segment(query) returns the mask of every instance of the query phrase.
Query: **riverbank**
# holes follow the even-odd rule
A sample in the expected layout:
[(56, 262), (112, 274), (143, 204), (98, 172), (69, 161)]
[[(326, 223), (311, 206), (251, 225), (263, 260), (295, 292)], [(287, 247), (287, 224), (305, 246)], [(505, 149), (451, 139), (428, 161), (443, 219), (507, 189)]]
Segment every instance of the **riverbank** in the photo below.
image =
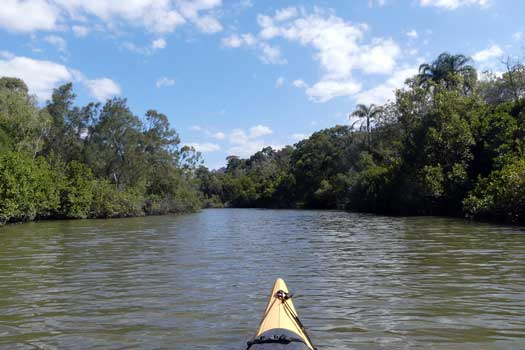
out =
[[(204, 206), (322, 209), (332, 209), (394, 215), (431, 215), (469, 218), (519, 224), (525, 223), (525, 87), (525, 69), (521, 63), (509, 64), (505, 74), (479, 79), (466, 56), (443, 53), (428, 67), (446, 70), (434, 78), (427, 69), (407, 80), (406, 88), (397, 91), (395, 100), (382, 106), (359, 104), (350, 116), (351, 125), (341, 125), (318, 131), (295, 144), (276, 149), (266, 147), (247, 158), (228, 156), (226, 168), (211, 171), (202, 165), (201, 155), (192, 148), (182, 145), (177, 133), (170, 125), (167, 116), (154, 110), (147, 111), (143, 117), (134, 116), (125, 99), (115, 98), (102, 105), (91, 103), (81, 107), (74, 106), (75, 97), (71, 83), (54, 90), (51, 100), (40, 109), (20, 79), (0, 78), (0, 111), (0, 143), (0, 223), (32, 220), (36, 218), (62, 218), (117, 217), (192, 211)], [(458, 68), (449, 62), (461, 62)]]
[(2, 77), (0, 81), (0, 223), (31, 221), (37, 219), (109, 218), (188, 212), (198, 210), (201, 204), (193, 173), (200, 162), (200, 156), (192, 147), (181, 146), (177, 132), (171, 128), (167, 116), (154, 110), (148, 110), (142, 118), (134, 115), (123, 98), (108, 99), (105, 104), (89, 103), (84, 106), (75, 106), (75, 97), (72, 84), (66, 84), (54, 90), (51, 100), (41, 108), (29, 93), (26, 84), (20, 79)]
[[(231, 207), (252, 207), (334, 209), (395, 215), (433, 215), (471, 218), (512, 223), (525, 223), (525, 98), (525, 68), (518, 62), (500, 76), (488, 76), (479, 80), (467, 57), (443, 53), (431, 64), (422, 66), (447, 71), (438, 77), (426, 76), (425, 71), (407, 80), (407, 87), (397, 91), (395, 100), (382, 106), (359, 104), (350, 116), (351, 125), (340, 125), (316, 132), (295, 144), (278, 149), (267, 147), (247, 158), (229, 157), (225, 168), (215, 171), (200, 170), (197, 174), (204, 197)], [(462, 61), (460, 69), (448, 63)], [(524, 82), (517, 85), (513, 81)]]

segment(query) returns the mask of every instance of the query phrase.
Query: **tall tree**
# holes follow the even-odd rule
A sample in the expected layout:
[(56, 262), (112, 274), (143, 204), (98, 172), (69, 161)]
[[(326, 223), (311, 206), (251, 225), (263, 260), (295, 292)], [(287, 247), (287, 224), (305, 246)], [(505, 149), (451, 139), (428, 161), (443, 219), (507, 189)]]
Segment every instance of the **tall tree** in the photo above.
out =
[[(446, 88), (448, 89), (457, 88), (460, 84), (463, 88), (465, 93), (471, 92), (474, 87), (477, 74), (475, 68), (469, 64), (471, 62), (471, 58), (461, 54), (453, 55), (443, 51), (433, 63), (424, 63), (420, 65), (418, 77), (420, 86), (429, 86), (431, 82), (440, 83), (444, 83)], [(458, 81), (458, 77), (461, 78), (462, 81)]]
[(368, 105), (361, 104), (356, 105), (356, 110), (349, 115), (349, 119), (352, 117), (364, 118), (366, 122), (367, 144), (369, 148), (371, 143), (370, 137), (371, 133), (371, 122), (376, 119), (377, 119), (381, 112), (382, 112), (382, 108), (373, 104)]

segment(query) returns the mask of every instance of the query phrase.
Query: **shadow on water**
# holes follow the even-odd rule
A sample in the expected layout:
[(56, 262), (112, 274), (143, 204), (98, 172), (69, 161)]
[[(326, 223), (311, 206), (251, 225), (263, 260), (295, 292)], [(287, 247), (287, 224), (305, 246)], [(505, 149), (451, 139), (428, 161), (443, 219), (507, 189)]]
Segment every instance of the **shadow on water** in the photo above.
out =
[(523, 228), (467, 222), (462, 220), (425, 217), (386, 217), (330, 211), (226, 209), (204, 211), (199, 214), (110, 220), (55, 221), (0, 227), (0, 349), (242, 349), (245, 340), (253, 334), (261, 316), (273, 279), (283, 277), (297, 296), (294, 303), (320, 349), (525, 349), (525, 232)]

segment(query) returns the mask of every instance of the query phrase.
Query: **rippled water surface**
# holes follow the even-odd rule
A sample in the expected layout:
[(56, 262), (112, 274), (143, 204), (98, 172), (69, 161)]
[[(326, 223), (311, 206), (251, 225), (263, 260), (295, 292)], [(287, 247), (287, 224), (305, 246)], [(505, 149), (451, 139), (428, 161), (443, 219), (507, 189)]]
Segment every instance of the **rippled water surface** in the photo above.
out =
[(282, 276), (296, 295), (295, 304), (316, 345), (322, 349), (525, 349), (525, 229), (437, 218), (393, 218), (340, 212), (245, 210), (224, 209), (176, 217), (170, 216), (112, 220), (41, 222), (0, 228), (0, 349), (241, 349), (256, 329), (274, 279)]

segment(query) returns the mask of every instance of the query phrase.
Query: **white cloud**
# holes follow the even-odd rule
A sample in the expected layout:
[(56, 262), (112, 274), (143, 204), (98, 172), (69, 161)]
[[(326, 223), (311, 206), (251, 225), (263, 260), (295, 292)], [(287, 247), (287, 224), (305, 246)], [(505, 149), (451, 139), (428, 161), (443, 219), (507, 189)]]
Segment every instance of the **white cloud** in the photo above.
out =
[(482, 7), (486, 7), (490, 4), (490, 0), (420, 0), (419, 2), (421, 6), (426, 7), (431, 6), (441, 8), (448, 10), (453, 10), (458, 8), (464, 6), (476, 5)]
[[(0, 26), (14, 32), (32, 32), (40, 30), (52, 30), (58, 28), (58, 23), (70, 19), (86, 22), (93, 17), (101, 21), (109, 28), (114, 28), (123, 24), (143, 27), (153, 33), (167, 33), (172, 32), (178, 27), (186, 23), (192, 23), (203, 33), (213, 33), (223, 30), (218, 18), (222, 4), (222, 0), (135, 0), (131, 1), (109, 0), (3, 0), (0, 9)], [(77, 25), (72, 28), (75, 35), (79, 37), (87, 35), (88, 29), (83, 26)]]
[(394, 74), (383, 83), (372, 88), (368, 90), (358, 93), (355, 97), (357, 103), (368, 104), (372, 104), (380, 105), (394, 98), (394, 92), (395, 90), (403, 87), (406, 79), (411, 77), (417, 74), (418, 70), (417, 68), (403, 68), (405, 69), (396, 70)]
[(67, 43), (62, 37), (55, 35), (49, 35), (44, 38), (44, 41), (56, 47), (59, 52), (66, 53), (67, 51)]
[(412, 29), (413, 30), (408, 31), (404, 34), (407, 34), (405, 35), (412, 39), (416, 39), (418, 38), (418, 34), (416, 30)]
[(151, 55), (155, 53), (155, 51), (163, 49), (167, 47), (167, 43), (165, 39), (161, 38), (153, 40), (149, 46), (139, 46), (131, 42), (125, 42), (120, 45), (120, 47), (127, 50), (138, 54), (147, 56)]
[[(320, 64), (323, 74), (318, 82), (310, 86), (300, 80), (295, 81), (292, 85), (304, 89), (310, 100), (317, 102), (325, 102), (339, 96), (351, 96), (361, 91), (361, 85), (354, 77), (355, 72), (359, 71), (363, 74), (391, 74), (397, 65), (397, 61), (401, 54), (401, 49), (395, 41), (389, 38), (373, 38), (366, 40), (365, 35), (369, 27), (365, 24), (353, 24), (335, 15), (333, 11), (323, 11), (316, 8), (313, 13), (307, 14), (285, 8), (277, 11), (274, 16), (259, 14), (257, 20), (260, 30), (258, 35), (260, 41), (269, 41), (275, 38), (280, 38), (306, 46), (312, 47), (315, 51), (314, 59)], [(275, 57), (281, 57), (281, 64), (286, 61), (278, 50)], [(413, 31), (408, 33), (413, 37), (417, 36), (417, 32)]]
[(513, 34), (512, 36), (514, 40), (518, 41), (522, 39), (524, 34), (522, 31), (518, 31), (514, 33)]
[(276, 79), (275, 86), (276, 87), (280, 87), (284, 84), (285, 80), (284, 77), (279, 77)]
[(104, 78), (90, 79), (84, 81), (84, 82), (88, 89), (91, 95), (99, 101), (104, 101), (113, 97), (121, 94), (121, 89), (117, 83), (112, 80), (108, 78), (102, 77)]
[(308, 86), (309, 85), (304, 82), (304, 81), (300, 79), (297, 79), (292, 82), (294, 83), (292, 83), (294, 87), (299, 88), (307, 88)]
[[(178, 7), (184, 17), (191, 21), (202, 31), (206, 33), (215, 33), (221, 31), (223, 27), (214, 14), (209, 11), (222, 5), (222, 0), (177, 0)], [(206, 14), (201, 16), (201, 12), (206, 12)]]
[(212, 143), (189, 143), (188, 145), (194, 148), (198, 151), (202, 153), (207, 153), (219, 151), (221, 149), (219, 145)]
[[(228, 151), (231, 155), (235, 155), (244, 158), (250, 157), (250, 156), (259, 151), (265, 147), (269, 146), (270, 144), (266, 142), (259, 140), (249, 141), (249, 142), (234, 146), (230, 147)], [(276, 150), (282, 146), (271, 145)]]
[(131, 52), (136, 53), (142, 55), (150, 55), (152, 54), (152, 50), (148, 47), (144, 47), (138, 46), (133, 43), (129, 42), (125, 42), (121, 44), (121, 48), (123, 48)]
[(258, 23), (261, 28), (260, 37), (267, 40), (278, 37), (313, 47), (316, 51), (315, 59), (318, 60), (325, 73), (324, 79), (347, 79), (355, 69), (361, 70), (367, 73), (390, 73), (395, 66), (395, 62), (401, 51), (398, 45), (391, 39), (375, 38), (367, 43), (363, 42), (364, 34), (367, 29), (367, 25), (354, 25), (330, 13), (326, 14), (317, 9), (313, 14), (305, 15), (294, 20), (277, 23), (274, 18), (263, 15), (258, 15)]
[(232, 146), (228, 150), (229, 153), (242, 157), (248, 157), (256, 152), (269, 145), (276, 149), (280, 148), (283, 146), (275, 145), (262, 139), (263, 136), (266, 136), (274, 132), (269, 127), (262, 125), (257, 125), (252, 127), (247, 131), (238, 128), (231, 131), (228, 136), (228, 141)]
[(298, 16), (298, 12), (296, 7), (288, 7), (283, 9), (276, 11), (274, 18), (277, 21), (285, 21)]
[(167, 45), (167, 44), (166, 40), (162, 38), (158, 38), (158, 39), (153, 40), (151, 45), (153, 49), (164, 49)]
[(81, 38), (79, 37), (84, 37), (88, 35), (90, 31), (90, 29), (84, 26), (77, 25), (73, 25), (75, 26), (72, 26), (72, 30), (75, 36)]
[(241, 129), (235, 129), (229, 134), (228, 138), (229, 142), (233, 144), (238, 144), (242, 145), (248, 143), (249, 139), (246, 133)]
[(249, 134), (251, 138), (256, 138), (271, 134), (274, 132), (267, 126), (261, 125), (257, 125), (255, 126), (250, 128), (250, 130)]
[(485, 62), (495, 58), (498, 58), (502, 56), (504, 52), (503, 51), (498, 45), (492, 44), (489, 48), (476, 52), (472, 57), (475, 61), (480, 62)]
[(4, 60), (0, 59), (0, 76), (15, 77), (22, 79), (28, 86), (30, 93), (34, 94), (42, 101), (50, 98), (53, 89), (62, 83), (72, 80), (72, 74), (64, 65), (55, 63), (50, 61), (40, 60), (36, 60), (25, 57), (10, 56)]
[(193, 125), (189, 127), (190, 130), (195, 131), (201, 131), (203, 130), (202, 127), (201, 127), (197, 125)]
[(156, 80), (156, 87), (159, 88), (163, 87), (167, 87), (175, 85), (175, 80), (167, 77), (161, 77)]
[(301, 133), (295, 133), (290, 137), (295, 141), (300, 141), (309, 137), (310, 136), (309, 134)]
[(287, 59), (283, 58), (281, 52), (279, 48), (265, 43), (260, 43), (260, 47), (261, 53), (259, 57), (263, 63), (270, 64), (287, 64)]
[(238, 48), (244, 46), (251, 47), (255, 47), (259, 53), (259, 58), (263, 63), (270, 64), (286, 64), (287, 62), (285, 58), (283, 58), (280, 50), (278, 47), (272, 46), (265, 42), (261, 42), (253, 35), (249, 33), (244, 34), (233, 34), (226, 37), (222, 38), (221, 43), (223, 47), (234, 48)]
[(387, 74), (392, 72), (396, 64), (396, 60), (401, 51), (398, 45), (392, 39), (374, 39), (371, 45), (366, 45), (363, 52), (360, 57), (361, 62), (359, 62), (360, 68), (364, 72), (370, 74), (376, 73), (377, 74)]
[(361, 84), (353, 81), (324, 80), (318, 82), (312, 86), (306, 89), (306, 93), (311, 101), (315, 102), (320, 103), (326, 102), (336, 97), (346, 96), (350, 96), (355, 94), (361, 90)]
[(196, 25), (202, 32), (207, 33), (214, 33), (222, 31), (223, 28), (221, 24), (215, 17), (211, 16), (202, 16), (200, 17), (195, 19), (194, 22)]
[(225, 133), (221, 132), (217, 132), (212, 134), (212, 137), (218, 140), (224, 140), (226, 137)]
[(91, 96), (101, 101), (121, 93), (120, 87), (113, 80), (106, 78), (88, 79), (80, 72), (69, 68), (61, 64), (44, 60), (36, 60), (31, 58), (20, 56), (15, 56), (9, 53), (0, 55), (5, 59), (0, 59), (0, 76), (16, 77), (22, 79), (28, 86), (30, 93), (35, 94), (40, 101), (44, 101), (50, 98), (53, 89), (64, 83), (71, 81), (77, 82), (85, 86), (88, 90)]
[(172, 6), (170, 1), (160, 0), (137, 0), (133, 1), (105, 0), (54, 0), (59, 6), (73, 18), (84, 18), (88, 16), (93, 16), (97, 17), (106, 23), (112, 25), (118, 24), (119, 20), (127, 22), (128, 24), (144, 26), (148, 30), (152, 32), (163, 33), (172, 32), (177, 27), (185, 23), (186, 21), (179, 11)]
[(16, 32), (30, 32), (38, 30), (50, 30), (55, 29), (57, 23), (59, 13), (58, 9), (46, 0), (27, 0), (23, 1), (19, 0), (2, 0), (2, 3), (0, 7), (0, 26), (8, 30)]
[(256, 39), (253, 35), (248, 33), (249, 34), (243, 34), (239, 35), (237, 34), (233, 34), (227, 37), (221, 39), (222, 46), (232, 48), (237, 48), (245, 45), (250, 46), (255, 44), (257, 40)]

